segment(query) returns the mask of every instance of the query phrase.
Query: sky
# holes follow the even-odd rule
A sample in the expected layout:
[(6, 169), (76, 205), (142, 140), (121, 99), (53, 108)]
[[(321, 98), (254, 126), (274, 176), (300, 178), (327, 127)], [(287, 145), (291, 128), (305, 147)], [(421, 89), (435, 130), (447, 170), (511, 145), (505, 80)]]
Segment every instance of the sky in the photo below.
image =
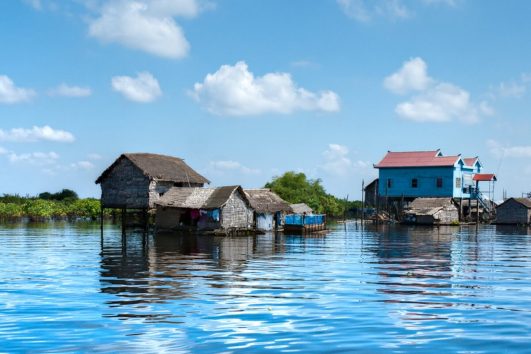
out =
[(480, 156), (485, 172), (497, 173), (496, 200), (505, 189), (510, 197), (531, 191), (531, 32), (530, 1), (430, 0), (254, 0), (12, 0), (0, 1), (0, 193), (31, 195), (70, 187), (84, 197), (98, 197), (101, 189), (93, 181), (123, 152), (148, 152), (179, 156), (216, 186), (237, 184), (254, 189), (287, 171), (303, 172), (311, 179), (321, 179), (327, 191), (341, 198), (361, 199), (361, 181), (370, 182), (378, 175), (373, 166), (389, 151), (430, 150), (441, 149), (444, 155)]

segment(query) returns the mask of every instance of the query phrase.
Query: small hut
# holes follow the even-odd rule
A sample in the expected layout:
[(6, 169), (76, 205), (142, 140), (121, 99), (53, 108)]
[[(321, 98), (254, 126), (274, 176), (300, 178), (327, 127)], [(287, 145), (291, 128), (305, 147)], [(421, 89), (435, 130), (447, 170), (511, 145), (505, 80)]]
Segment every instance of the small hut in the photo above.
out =
[(249, 200), (254, 213), (255, 226), (258, 231), (270, 231), (281, 226), (283, 221), (283, 214), (291, 211), (290, 205), (276, 194), (269, 189), (244, 189), (245, 192)]
[(313, 214), (313, 211), (307, 204), (303, 203), (299, 203), (295, 204), (292, 204), (290, 205), (292, 213), (294, 214), (298, 214), (302, 215), (305, 214), (310, 215), (308, 214)]
[(404, 211), (404, 217), (403, 222), (406, 223), (430, 225), (447, 225), (457, 223), (459, 222), (459, 216), (458, 209), (454, 203), (452, 198), (416, 198)]
[(501, 204), (496, 208), (496, 223), (501, 224), (520, 224), (524, 225), (526, 224), (531, 225), (531, 198), (509, 198)]
[(172, 187), (201, 187), (210, 182), (190, 167), (181, 159), (176, 157), (146, 153), (127, 153), (122, 155), (99, 176), (95, 183), (101, 185), (102, 192), (101, 199), (103, 208), (142, 209), (146, 210), (152, 208), (162, 195)]
[(156, 226), (160, 229), (171, 229), (220, 233), (224, 234), (251, 231), (253, 227), (253, 211), (245, 193), (240, 186), (227, 186), (216, 188), (170, 188), (156, 203)]

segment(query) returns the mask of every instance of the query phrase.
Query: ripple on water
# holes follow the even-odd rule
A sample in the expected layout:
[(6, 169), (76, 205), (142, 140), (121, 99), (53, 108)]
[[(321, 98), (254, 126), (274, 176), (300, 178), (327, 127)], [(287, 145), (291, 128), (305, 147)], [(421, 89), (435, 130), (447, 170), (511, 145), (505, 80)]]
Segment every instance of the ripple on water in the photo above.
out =
[(478, 353), (527, 352), (531, 320), (531, 282), (528, 276), (531, 269), (531, 230), (490, 226), (478, 228), (452, 227), (438, 229), (371, 225), (361, 228), (351, 223), (332, 230), (328, 235), (316, 237), (268, 234), (259, 236), (222, 238), (190, 235), (145, 235), (132, 231), (123, 242), (119, 228), (107, 224), (102, 244), (98, 225), (57, 223), (45, 225), (12, 225), (0, 227), (0, 263), (4, 270), (0, 275), (0, 337), (4, 351), (187, 352), (332, 352), (381, 352), (474, 352)]

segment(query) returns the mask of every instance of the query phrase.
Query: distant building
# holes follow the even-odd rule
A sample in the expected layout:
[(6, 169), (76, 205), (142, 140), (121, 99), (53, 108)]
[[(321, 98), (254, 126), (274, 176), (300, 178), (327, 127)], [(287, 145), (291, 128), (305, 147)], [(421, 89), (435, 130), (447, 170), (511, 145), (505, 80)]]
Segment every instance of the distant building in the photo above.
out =
[(313, 214), (313, 211), (311, 207), (304, 203), (299, 203), (295, 204), (290, 204), (291, 210), (294, 214)]
[(276, 194), (269, 189), (245, 189), (244, 192), (245, 192), (254, 212), (255, 228), (260, 231), (270, 231), (282, 225), (283, 221), (283, 214), (287, 213), (291, 211), (290, 205)]
[(501, 224), (526, 224), (531, 225), (531, 198), (509, 198), (501, 204), (497, 206), (496, 211), (496, 223)]
[(448, 225), (460, 222), (459, 221), (459, 212), (457, 207), (453, 201), (453, 198), (418, 198), (408, 205), (408, 206), (404, 211), (404, 218), (403, 222), (415, 224), (434, 225)]
[(101, 198), (103, 208), (149, 209), (154, 208), (155, 204), (166, 191), (173, 187), (201, 187), (210, 182), (190, 167), (180, 158), (162, 155), (143, 153), (127, 153), (121, 155), (112, 165), (108, 167), (95, 182), (101, 185), (102, 193)]
[(224, 233), (234, 232), (249, 231), (254, 229), (253, 210), (245, 193), (239, 185), (214, 188), (196, 188), (174, 187), (169, 190), (156, 202), (156, 226), (160, 229), (180, 229), (190, 231), (208, 231)]
[(495, 181), (495, 175), (481, 174), (482, 165), (477, 157), (469, 158), (463, 158), (459, 155), (451, 156), (444, 156), (440, 150), (432, 151), (388, 152), (378, 164), (374, 165), (379, 171), (378, 193), (380, 197), (389, 198), (402, 198), (409, 200), (420, 197), (433, 197), (472, 198), (477, 197), (477, 191), (478, 182), (486, 179), (473, 179), (476, 175), (485, 177), (489, 176), (489, 181)]

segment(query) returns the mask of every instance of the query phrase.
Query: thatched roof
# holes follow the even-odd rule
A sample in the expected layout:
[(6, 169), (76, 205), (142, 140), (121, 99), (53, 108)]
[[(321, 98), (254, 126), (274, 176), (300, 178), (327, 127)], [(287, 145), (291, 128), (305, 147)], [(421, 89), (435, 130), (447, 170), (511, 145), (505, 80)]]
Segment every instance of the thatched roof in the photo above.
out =
[(304, 214), (304, 213), (308, 214), (312, 214), (313, 212), (313, 211), (307, 204), (303, 203), (298, 203), (296, 204), (292, 204), (290, 205), (291, 209), (294, 214)]
[(291, 211), (289, 203), (285, 201), (276, 194), (269, 189), (245, 189), (244, 191), (249, 199), (251, 207), (258, 213), (272, 213), (280, 211), (284, 211), (288, 212)]
[(210, 183), (210, 181), (198, 173), (185, 163), (183, 159), (170, 156), (146, 153), (125, 153), (120, 156), (110, 167), (108, 167), (96, 181), (98, 185), (112, 170), (122, 159), (127, 159), (142, 171), (148, 178), (156, 180), (169, 181), (179, 183), (199, 183), (201, 184)]
[(245, 201), (249, 202), (245, 194), (240, 186), (224, 186), (226, 187), (210, 188), (190, 188), (174, 187), (168, 190), (155, 204), (161, 206), (188, 209), (214, 209), (223, 207), (234, 193), (238, 191)]
[(439, 210), (457, 208), (453, 202), (452, 198), (417, 198), (412, 202), (411, 202), (407, 208), (406, 212), (417, 214), (432, 215), (439, 211)]

